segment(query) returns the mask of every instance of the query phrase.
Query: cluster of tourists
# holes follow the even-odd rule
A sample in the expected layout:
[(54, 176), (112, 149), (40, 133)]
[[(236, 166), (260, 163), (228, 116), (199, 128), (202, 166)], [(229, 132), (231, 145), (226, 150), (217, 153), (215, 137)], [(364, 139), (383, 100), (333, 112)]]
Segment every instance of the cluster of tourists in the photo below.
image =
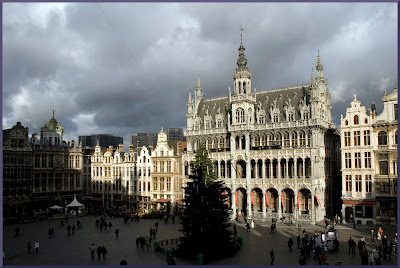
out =
[(152, 238), (151, 237), (137, 236), (136, 241), (136, 248), (145, 248), (146, 246), (146, 249), (152, 248), (151, 247)]
[(107, 225), (107, 223), (101, 216), (101, 219), (96, 219), (96, 229), (100, 229), (100, 231), (102, 231), (104, 226), (104, 229), (106, 232), (108, 227), (111, 232), (112, 224), (110, 221)]

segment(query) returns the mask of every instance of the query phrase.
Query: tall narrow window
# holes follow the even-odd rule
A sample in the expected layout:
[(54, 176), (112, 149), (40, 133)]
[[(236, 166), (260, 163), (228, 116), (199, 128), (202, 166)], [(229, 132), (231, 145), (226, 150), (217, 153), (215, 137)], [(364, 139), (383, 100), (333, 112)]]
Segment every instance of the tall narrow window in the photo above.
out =
[(345, 147), (349, 147), (350, 145), (350, 132), (345, 132), (344, 135), (344, 145)]
[(370, 145), (370, 130), (365, 130), (364, 133), (364, 145)]
[(365, 166), (363, 167), (367, 168), (371, 168), (371, 153), (369, 152), (365, 152), (364, 154)]
[(371, 175), (366, 175), (365, 178), (365, 191), (368, 192), (372, 192), (372, 180)]
[(166, 190), (169, 191), (171, 190), (171, 178), (169, 177), (167, 177), (167, 185)]
[(289, 133), (284, 133), (284, 147), (290, 147), (290, 142)]
[(351, 153), (345, 153), (345, 168), (351, 168)]
[(352, 182), (351, 175), (346, 175), (346, 192), (351, 192), (352, 190)]
[(305, 146), (305, 133), (302, 131), (300, 131), (299, 134), (299, 145), (301, 146)]
[(361, 175), (355, 175), (355, 191), (357, 192), (361, 192), (362, 190), (362, 184)]
[(380, 175), (389, 175), (388, 160), (388, 154), (379, 154), (379, 163)]
[(360, 131), (354, 131), (354, 146), (360, 146)]
[(279, 122), (279, 118), (278, 114), (274, 114), (273, 117), (273, 122), (275, 123)]
[(361, 153), (355, 153), (355, 168), (361, 168)]
[(398, 117), (397, 118), (398, 110), (397, 104), (394, 104), (394, 117), (396, 121)]

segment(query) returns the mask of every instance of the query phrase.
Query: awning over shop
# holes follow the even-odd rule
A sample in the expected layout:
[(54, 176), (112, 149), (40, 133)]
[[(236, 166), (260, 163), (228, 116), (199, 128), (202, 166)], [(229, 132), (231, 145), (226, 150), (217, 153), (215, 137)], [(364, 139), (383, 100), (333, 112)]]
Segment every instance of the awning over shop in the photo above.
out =
[(159, 203), (169, 203), (170, 201), (170, 199), (158, 199), (154, 202)]
[(180, 206), (184, 205), (183, 204), (183, 201), (179, 200), (176, 200), (176, 204)]
[(347, 204), (362, 205), (372, 206), (376, 204), (374, 202), (370, 202), (358, 200), (343, 200), (343, 204)]

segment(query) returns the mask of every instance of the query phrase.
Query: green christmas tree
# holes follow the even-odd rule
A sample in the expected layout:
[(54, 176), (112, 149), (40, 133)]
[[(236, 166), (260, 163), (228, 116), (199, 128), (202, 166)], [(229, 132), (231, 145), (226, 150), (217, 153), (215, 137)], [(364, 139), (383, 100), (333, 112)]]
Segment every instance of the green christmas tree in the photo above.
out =
[(178, 247), (178, 254), (183, 257), (195, 258), (197, 254), (203, 254), (206, 260), (227, 257), (234, 255), (235, 251), (233, 241), (232, 232), (228, 229), (231, 225), (229, 222), (229, 211), (228, 207), (225, 203), (226, 199), (224, 192), (223, 182), (218, 180), (217, 176), (213, 171), (213, 164), (205, 147), (201, 146), (196, 153), (192, 169), (192, 175), (188, 176), (192, 181), (188, 182), (185, 192), (183, 215), (181, 219), (182, 228), (180, 230), (185, 235), (181, 239), (181, 243)]

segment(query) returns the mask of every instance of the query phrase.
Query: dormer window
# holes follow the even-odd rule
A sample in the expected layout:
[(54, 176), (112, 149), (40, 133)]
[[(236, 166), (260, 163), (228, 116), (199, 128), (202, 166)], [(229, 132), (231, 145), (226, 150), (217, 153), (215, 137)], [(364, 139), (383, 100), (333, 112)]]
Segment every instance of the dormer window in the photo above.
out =
[(279, 118), (278, 114), (274, 114), (273, 117), (273, 122), (275, 123), (279, 122)]
[(288, 121), (294, 121), (294, 114), (293, 113), (289, 113), (288, 116)]
[(206, 120), (205, 127), (205, 129), (210, 129), (211, 127), (211, 125), (210, 120)]
[(260, 115), (259, 118), (259, 124), (264, 124), (265, 123), (265, 119), (264, 115)]
[(217, 123), (217, 128), (222, 128), (222, 120), (218, 120)]
[(199, 130), (200, 126), (199, 122), (195, 122), (194, 130), (195, 128), (195, 130)]
[(345, 120), (345, 124), (347, 127), (348, 123), (348, 120)]

